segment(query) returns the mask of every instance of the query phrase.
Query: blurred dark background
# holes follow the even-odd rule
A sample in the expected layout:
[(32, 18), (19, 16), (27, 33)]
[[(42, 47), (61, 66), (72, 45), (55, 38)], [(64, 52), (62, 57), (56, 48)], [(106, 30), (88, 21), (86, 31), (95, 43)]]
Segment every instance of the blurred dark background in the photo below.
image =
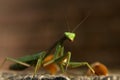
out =
[(91, 63), (97, 61), (99, 61), (105, 64), (109, 67), (115, 68), (119, 68), (120, 66), (120, 34), (120, 1), (118, 0), (0, 0), (0, 59), (1, 61), (7, 56), (16, 58), (25, 55), (29, 54), (33, 54), (49, 47), (57, 40), (62, 36), (65, 31), (69, 31), (66, 25), (66, 22), (68, 22), (70, 30), (72, 30), (76, 25), (80, 23), (82, 19), (89, 15), (88, 19), (76, 30), (76, 35), (77, 35), (75, 40), (73, 43), (67, 42), (65, 44), (66, 50), (70, 50), (72, 53), (72, 60), (75, 61), (87, 61)]

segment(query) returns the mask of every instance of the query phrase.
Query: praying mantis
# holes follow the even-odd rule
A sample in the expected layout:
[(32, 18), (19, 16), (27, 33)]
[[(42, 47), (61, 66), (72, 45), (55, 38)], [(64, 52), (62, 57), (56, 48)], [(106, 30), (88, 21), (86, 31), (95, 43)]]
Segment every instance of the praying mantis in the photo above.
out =
[[(75, 68), (85, 65), (94, 73), (94, 71), (88, 63), (89, 62), (71, 62), (71, 52), (69, 51), (65, 53), (64, 49), (64, 45), (62, 44), (67, 40), (71, 40), (69, 41), (73, 42), (76, 36), (75, 32), (74, 34), (75, 29), (76, 29), (88, 18), (86, 17), (80, 22), (82, 23), (78, 24), (72, 32), (65, 32), (63, 37), (61, 38), (47, 50), (46, 51), (42, 51), (38, 53), (31, 55), (29, 55), (16, 59), (8, 57), (6, 58), (5, 59), (1, 65), (1, 66), (8, 60), (15, 62), (15, 64), (10, 65), (10, 67), (9, 68), (13, 70), (23, 70), (31, 66), (35, 66), (34, 72), (33, 76), (35, 76), (39, 69), (42, 67), (49, 71), (51, 75), (52, 74), (56, 74), (59, 70), (63, 70), (61, 71), (64, 72), (66, 71), (68, 67)], [(50, 52), (54, 49), (55, 47), (55, 49), (54, 53), (52, 53)]]

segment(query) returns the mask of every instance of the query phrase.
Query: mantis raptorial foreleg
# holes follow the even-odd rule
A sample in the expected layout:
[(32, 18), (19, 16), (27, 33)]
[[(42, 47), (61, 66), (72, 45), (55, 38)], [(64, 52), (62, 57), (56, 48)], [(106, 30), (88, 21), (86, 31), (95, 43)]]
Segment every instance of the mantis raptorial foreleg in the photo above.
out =
[[(71, 52), (69, 52), (63, 55), (57, 60), (55, 61), (58, 62), (61, 69), (63, 73), (66, 71), (69, 65), (69, 64), (71, 57)], [(65, 67), (65, 68), (64, 69), (64, 67)]]
[[(58, 64), (62, 71), (63, 72), (65, 72), (64, 66), (65, 67), (67, 71), (67, 66), (68, 68), (69, 64), (71, 57), (71, 52), (69, 52), (65, 54), (60, 56), (60, 57), (54, 60), (54, 62)], [(64, 50), (64, 48), (60, 48), (63, 50)], [(62, 51), (62, 53), (63, 53), (63, 52)]]
[[(56, 53), (51, 55), (54, 55), (52, 59), (48, 61), (45, 61), (43, 65), (43, 67), (44, 67), (54, 62), (55, 62), (56, 59), (60, 57), (60, 55), (62, 47), (61, 45), (57, 44), (55, 52)], [(49, 56), (49, 55), (48, 54), (48, 56)]]
[(13, 58), (7, 57), (6, 57), (3, 62), (0, 66), (0, 69), (2, 67), (7, 60), (20, 64), (27, 67), (30, 67), (30, 65), (21, 61), (18, 60)]
[[(64, 47), (62, 47), (62, 46), (58, 44), (56, 47), (56, 50), (54, 55), (53, 58), (46, 62), (46, 59), (44, 64), (43, 62), (43, 67), (45, 67), (49, 65), (54, 63), (58, 65), (59, 67), (60, 69), (61, 67), (62, 72), (65, 72), (64, 66), (65, 68), (66, 66), (66, 70), (67, 69), (70, 59), (70, 57), (71, 53), (69, 52), (65, 54), (64, 53)], [(67, 59), (66, 60), (66, 58), (67, 58)]]
[(55, 53), (54, 54), (54, 58), (52, 59), (56, 59), (61, 56), (61, 52), (62, 46), (58, 43), (56, 47)]

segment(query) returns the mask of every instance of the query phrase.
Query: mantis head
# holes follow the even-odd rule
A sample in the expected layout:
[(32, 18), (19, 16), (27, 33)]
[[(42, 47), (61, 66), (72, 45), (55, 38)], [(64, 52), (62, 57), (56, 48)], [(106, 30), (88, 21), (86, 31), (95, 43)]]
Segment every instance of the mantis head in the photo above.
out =
[(75, 33), (71, 32), (66, 32), (64, 33), (65, 37), (67, 37), (70, 41), (74, 41), (74, 39), (76, 35)]

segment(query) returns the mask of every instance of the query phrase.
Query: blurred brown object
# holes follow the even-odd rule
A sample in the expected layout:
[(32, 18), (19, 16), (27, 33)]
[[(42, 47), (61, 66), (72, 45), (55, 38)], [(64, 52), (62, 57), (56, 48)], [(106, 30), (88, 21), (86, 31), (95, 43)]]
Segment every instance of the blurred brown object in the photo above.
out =
[(90, 75), (88, 76), (92, 75), (96, 75), (100, 76), (101, 75), (106, 75), (104, 76), (108, 75), (108, 71), (107, 67), (103, 64), (99, 62), (96, 62), (91, 65), (93, 69), (95, 72), (95, 74), (92, 73), (91, 70), (88, 70), (87, 75)]

